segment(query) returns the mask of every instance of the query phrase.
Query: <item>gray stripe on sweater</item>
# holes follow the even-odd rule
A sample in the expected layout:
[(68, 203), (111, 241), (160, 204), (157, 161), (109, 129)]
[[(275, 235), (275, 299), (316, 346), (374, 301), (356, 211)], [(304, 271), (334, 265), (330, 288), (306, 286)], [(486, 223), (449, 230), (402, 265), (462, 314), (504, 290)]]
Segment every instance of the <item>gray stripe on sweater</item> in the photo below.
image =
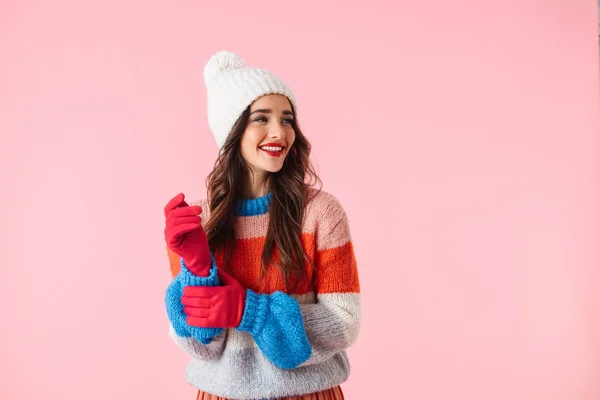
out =
[(289, 370), (280, 369), (263, 355), (250, 333), (233, 329), (227, 329), (213, 340), (210, 345), (203, 345), (192, 338), (179, 338), (171, 327), (171, 335), (176, 344), (193, 358), (188, 367), (186, 377), (188, 383), (209, 393), (232, 399), (260, 399), (317, 392), (339, 385), (347, 379), (350, 371), (346, 350), (357, 340), (360, 326), (361, 298), (359, 293), (344, 293), (318, 294), (310, 293), (302, 296), (294, 296), (300, 304), (306, 331), (312, 350), (311, 358), (297, 368)]
[(334, 293), (330, 294), (318, 294), (316, 304), (300, 304), (306, 333), (312, 349), (311, 357), (300, 366), (317, 364), (326, 360), (340, 351), (345, 350), (352, 346), (358, 338), (360, 330), (361, 312), (361, 295), (356, 293)]
[(288, 396), (312, 393), (334, 387), (346, 381), (350, 373), (350, 366), (346, 351), (341, 351), (320, 364), (297, 368), (288, 370), (280, 369), (263, 356), (261, 352), (249, 349), (232, 351), (226, 348), (220, 359), (206, 360), (195, 358), (189, 364), (186, 373), (186, 382), (210, 394), (232, 399), (259, 399)]
[(224, 350), (228, 334), (228, 330), (224, 330), (222, 333), (215, 337), (211, 343), (207, 345), (202, 344), (192, 337), (187, 338), (179, 337), (176, 333), (172, 325), (170, 325), (169, 332), (170, 336), (177, 346), (189, 355), (195, 358), (210, 359), (217, 359)]

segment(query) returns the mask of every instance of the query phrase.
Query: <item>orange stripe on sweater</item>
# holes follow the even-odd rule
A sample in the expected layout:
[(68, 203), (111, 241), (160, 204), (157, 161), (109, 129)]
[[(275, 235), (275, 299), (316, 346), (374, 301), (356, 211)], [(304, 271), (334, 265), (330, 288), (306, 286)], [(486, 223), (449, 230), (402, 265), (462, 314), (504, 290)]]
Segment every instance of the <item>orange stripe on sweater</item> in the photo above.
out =
[[(236, 249), (231, 261), (233, 268), (233, 276), (246, 288), (251, 288), (260, 293), (272, 293), (277, 290), (292, 294), (302, 295), (313, 291), (320, 293), (351, 293), (360, 292), (358, 272), (352, 241), (338, 247), (319, 251), (316, 260), (316, 286), (312, 283), (313, 269), (309, 263), (305, 263), (305, 267), (309, 280), (300, 282), (294, 292), (290, 293), (286, 287), (282, 272), (272, 265), (268, 268), (263, 280), (257, 285), (260, 274), (262, 249), (264, 248), (265, 237), (236, 240)], [(314, 261), (315, 247), (315, 236), (311, 233), (304, 233), (301, 238), (302, 244), (312, 263)], [(174, 278), (180, 271), (180, 257), (171, 250), (167, 250), (171, 274)], [(225, 265), (222, 252), (217, 250), (214, 257), (220, 269)]]
[[(281, 291), (290, 294), (295, 294), (302, 295), (314, 291), (314, 286), (312, 283), (313, 269), (311, 264), (314, 260), (315, 246), (315, 236), (311, 233), (304, 233), (301, 237), (301, 242), (304, 249), (309, 258), (310, 263), (304, 262), (304, 269), (306, 270), (308, 279), (304, 279), (298, 283), (296, 289), (291, 292), (286, 288), (284, 276), (280, 269), (272, 264), (268, 268), (259, 284), (261, 269), (261, 258), (263, 249), (266, 241), (265, 237), (245, 239), (237, 240), (234, 254), (230, 262), (232, 266), (233, 275), (241, 284), (245, 288), (250, 288), (259, 293), (272, 293), (276, 291)], [(224, 269), (229, 272), (232, 269), (225, 269), (223, 251), (217, 250), (214, 254), (215, 261), (219, 267)], [(277, 252), (273, 260), (278, 261)], [(295, 281), (294, 278), (291, 282), (293, 289)]]
[(360, 288), (357, 265), (352, 242), (348, 241), (346, 244), (332, 249), (323, 250), (318, 253), (317, 260), (317, 286), (316, 291), (319, 293), (360, 293)]
[(180, 257), (170, 249), (167, 249), (167, 254), (169, 262), (171, 274), (173, 278), (178, 275), (181, 269), (180, 261)]

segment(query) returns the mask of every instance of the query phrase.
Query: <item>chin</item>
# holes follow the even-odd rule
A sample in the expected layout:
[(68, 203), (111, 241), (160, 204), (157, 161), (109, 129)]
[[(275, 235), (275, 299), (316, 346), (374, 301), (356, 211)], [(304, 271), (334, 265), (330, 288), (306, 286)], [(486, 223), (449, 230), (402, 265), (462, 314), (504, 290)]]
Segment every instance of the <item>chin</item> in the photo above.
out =
[(280, 171), (282, 169), (283, 165), (279, 165), (277, 166), (266, 166), (265, 165), (264, 170), (270, 173), (276, 173)]

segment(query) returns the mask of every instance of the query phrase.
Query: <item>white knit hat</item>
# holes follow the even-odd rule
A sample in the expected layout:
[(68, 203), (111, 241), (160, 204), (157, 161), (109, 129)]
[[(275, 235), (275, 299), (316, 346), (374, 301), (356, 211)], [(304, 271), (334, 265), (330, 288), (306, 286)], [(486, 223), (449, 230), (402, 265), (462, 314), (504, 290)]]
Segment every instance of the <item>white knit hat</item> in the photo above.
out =
[(245, 109), (257, 99), (265, 94), (281, 94), (287, 96), (295, 110), (297, 109), (296, 100), (292, 91), (286, 83), (269, 71), (262, 69), (248, 66), (237, 54), (226, 51), (220, 51), (213, 55), (204, 67), (204, 80), (207, 91), (207, 103), (208, 123), (219, 148), (223, 146), (231, 129)]

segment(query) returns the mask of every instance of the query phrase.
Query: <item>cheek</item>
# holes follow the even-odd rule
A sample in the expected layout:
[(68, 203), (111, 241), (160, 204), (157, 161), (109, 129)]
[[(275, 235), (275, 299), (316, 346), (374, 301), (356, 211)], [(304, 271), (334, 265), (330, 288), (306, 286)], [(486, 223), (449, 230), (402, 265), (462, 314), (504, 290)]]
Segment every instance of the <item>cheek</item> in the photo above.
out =
[(290, 131), (287, 136), (287, 140), (286, 140), (289, 147), (291, 147), (295, 141), (295, 133), (292, 128)]
[(256, 129), (247, 129), (244, 134), (241, 141), (241, 146), (243, 151), (250, 152), (256, 151), (258, 146), (260, 143), (261, 133)]

